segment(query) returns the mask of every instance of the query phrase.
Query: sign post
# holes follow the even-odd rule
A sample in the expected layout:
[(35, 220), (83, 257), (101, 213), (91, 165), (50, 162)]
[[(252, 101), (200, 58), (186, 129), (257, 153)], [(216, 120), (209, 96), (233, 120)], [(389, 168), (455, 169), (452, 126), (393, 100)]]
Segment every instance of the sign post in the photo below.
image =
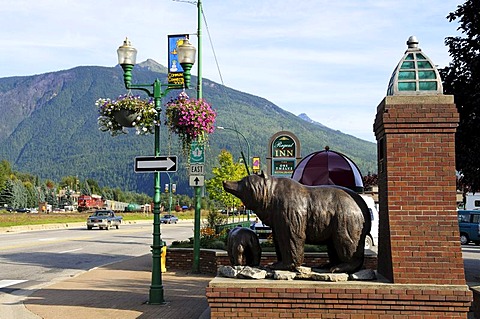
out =
[(201, 208), (200, 201), (201, 189), (204, 185), (204, 171), (205, 155), (204, 144), (194, 141), (191, 146), (190, 157), (190, 168), (189, 185), (194, 187), (196, 203), (195, 208), (194, 237), (194, 255), (193, 262), (192, 271), (198, 273), (200, 270), (199, 264), (200, 256), (200, 212)]

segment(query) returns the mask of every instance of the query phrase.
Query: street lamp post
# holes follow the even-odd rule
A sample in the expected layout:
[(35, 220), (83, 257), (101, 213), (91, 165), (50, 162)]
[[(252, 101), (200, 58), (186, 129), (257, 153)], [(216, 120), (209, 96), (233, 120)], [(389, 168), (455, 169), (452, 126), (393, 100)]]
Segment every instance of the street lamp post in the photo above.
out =
[(245, 159), (243, 152), (242, 150), (241, 153), (241, 154), (244, 161), (244, 164), (246, 168), (247, 174), (250, 175), (249, 165), (250, 163), (250, 145), (248, 141), (244, 135), (242, 133), (235, 129), (221, 126), (217, 126), (216, 128), (222, 130), (229, 130), (233, 131), (242, 136), (247, 146), (247, 159)]
[[(244, 135), (240, 132), (237, 130), (233, 128), (229, 128), (221, 126), (217, 126), (217, 129), (224, 130), (229, 130), (233, 131), (242, 136), (247, 146), (247, 161), (244, 156), (243, 151), (241, 151), (242, 159), (243, 157), (244, 164), (246, 168), (247, 174), (250, 175), (249, 165), (250, 163), (250, 145), (248, 141)], [(247, 210), (247, 220), (250, 221), (250, 212), (251, 211)]]
[(168, 209), (168, 213), (171, 214), (172, 206), (172, 196), (174, 192), (175, 194), (176, 188), (176, 184), (172, 184), (172, 182), (170, 174), (167, 172), (164, 173), (168, 176), (169, 182), (170, 183), (166, 184), (166, 190), (169, 194), (169, 200)]
[[(156, 124), (154, 132), (155, 145), (154, 146), (154, 156), (160, 156), (160, 125), (161, 99), (172, 89), (179, 89), (188, 88), (190, 84), (190, 71), (195, 61), (196, 48), (185, 39), (182, 44), (177, 47), (178, 59), (184, 71), (184, 85), (180, 84), (162, 84), (159, 79), (156, 79), (153, 84), (131, 84), (132, 78), (132, 70), (136, 62), (136, 58), (137, 50), (131, 46), (129, 39), (125, 39), (124, 44), (117, 49), (118, 61), (124, 72), (124, 83), (126, 89), (139, 90), (146, 92), (148, 96), (154, 99), (156, 114)], [(153, 212), (154, 216), (153, 227), (152, 262), (152, 277), (149, 295), (149, 304), (165, 304), (164, 291), (162, 282), (161, 265), (161, 250), (164, 244), (161, 238), (160, 225), (160, 194), (161, 190), (160, 177), (160, 172), (154, 172), (154, 208)]]

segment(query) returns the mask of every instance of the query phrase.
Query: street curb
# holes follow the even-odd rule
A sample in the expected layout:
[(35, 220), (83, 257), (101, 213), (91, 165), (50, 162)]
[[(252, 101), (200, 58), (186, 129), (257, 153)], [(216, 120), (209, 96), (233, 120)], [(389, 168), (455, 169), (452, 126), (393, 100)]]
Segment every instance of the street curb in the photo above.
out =
[[(86, 227), (86, 222), (76, 222), (72, 223), (57, 223), (51, 224), (29, 225), (16, 226), (4, 227), (0, 227), (0, 233), (14, 233), (32, 231), (46, 230), (59, 229), (76, 228), (81, 227)], [(153, 222), (150, 220), (134, 220), (130, 221), (124, 221), (123, 224), (148, 224)]]

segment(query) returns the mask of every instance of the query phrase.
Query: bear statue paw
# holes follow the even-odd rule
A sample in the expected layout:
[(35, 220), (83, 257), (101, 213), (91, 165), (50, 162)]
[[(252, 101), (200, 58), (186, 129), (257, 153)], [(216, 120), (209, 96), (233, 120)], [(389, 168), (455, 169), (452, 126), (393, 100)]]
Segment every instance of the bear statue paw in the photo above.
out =
[(268, 266), (271, 270), (289, 270), (287, 271), (295, 270), (296, 266), (292, 263), (285, 263), (281, 261), (278, 261)]

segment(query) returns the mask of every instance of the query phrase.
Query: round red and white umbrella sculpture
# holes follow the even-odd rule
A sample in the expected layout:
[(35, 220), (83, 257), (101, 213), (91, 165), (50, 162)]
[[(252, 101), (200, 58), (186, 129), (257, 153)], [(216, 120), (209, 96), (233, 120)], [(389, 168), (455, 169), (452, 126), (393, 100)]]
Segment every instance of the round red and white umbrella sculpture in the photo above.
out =
[(336, 185), (345, 187), (353, 190), (357, 192), (363, 192), (363, 186), (362, 175), (357, 165), (345, 155), (338, 152), (331, 151), (327, 145), (324, 150), (312, 153), (301, 160), (292, 174), (292, 178), (304, 185), (312, 186), (323, 185)]

